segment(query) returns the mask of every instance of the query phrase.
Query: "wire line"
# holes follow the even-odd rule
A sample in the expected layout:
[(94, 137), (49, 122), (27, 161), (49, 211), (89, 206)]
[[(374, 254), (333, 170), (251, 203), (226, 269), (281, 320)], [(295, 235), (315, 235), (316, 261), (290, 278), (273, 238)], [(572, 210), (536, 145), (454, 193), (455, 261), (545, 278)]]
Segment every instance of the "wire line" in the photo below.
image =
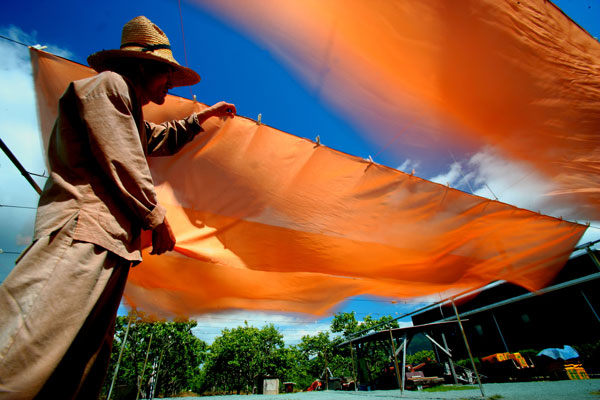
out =
[(28, 45), (18, 41), (2, 35), (0, 35), (0, 38), (10, 41), (15, 43), (26, 47), (31, 47)]
[(0, 207), (14, 208), (23, 209), (31, 209), (35, 210), (38, 208), (36, 207), (26, 206), (22, 206), (10, 205), (0, 204)]

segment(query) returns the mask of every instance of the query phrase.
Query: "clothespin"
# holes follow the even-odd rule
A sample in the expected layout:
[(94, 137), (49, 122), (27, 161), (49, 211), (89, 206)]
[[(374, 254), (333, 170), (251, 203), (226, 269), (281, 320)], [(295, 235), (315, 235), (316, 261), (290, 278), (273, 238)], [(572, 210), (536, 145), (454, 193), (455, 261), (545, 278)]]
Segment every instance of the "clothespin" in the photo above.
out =
[(372, 159), (371, 155), (368, 156), (368, 160), (370, 163), (374, 163), (373, 159)]
[(317, 147), (318, 146), (322, 145), (321, 144), (320, 140), (320, 136), (318, 135), (317, 135), (315, 140), (316, 140)]
[(257, 124), (259, 125), (261, 124), (262, 114), (259, 113), (258, 116), (257, 120)]
[(591, 224), (590, 221), (587, 221), (586, 225), (588, 228)]
[(39, 44), (38, 44), (31, 46), (31, 47), (37, 50), (43, 50), (47, 48), (47, 46), (43, 46)]
[(197, 102), (197, 97), (194, 93), (193, 97), (193, 101), (195, 105)]
[(415, 172), (415, 169), (413, 168), (410, 175), (413, 176), (414, 176)]

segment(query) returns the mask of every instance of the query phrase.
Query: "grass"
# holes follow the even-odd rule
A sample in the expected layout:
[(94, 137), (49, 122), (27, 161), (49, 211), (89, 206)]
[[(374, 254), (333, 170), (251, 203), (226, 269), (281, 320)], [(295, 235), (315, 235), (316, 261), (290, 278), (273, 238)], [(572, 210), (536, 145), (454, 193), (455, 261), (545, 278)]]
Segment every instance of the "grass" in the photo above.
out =
[(443, 392), (459, 390), (468, 390), (477, 389), (477, 386), (467, 386), (459, 385), (461, 386), (447, 385), (443, 385), (439, 386), (435, 386), (430, 388), (426, 388), (422, 391), (429, 392)]

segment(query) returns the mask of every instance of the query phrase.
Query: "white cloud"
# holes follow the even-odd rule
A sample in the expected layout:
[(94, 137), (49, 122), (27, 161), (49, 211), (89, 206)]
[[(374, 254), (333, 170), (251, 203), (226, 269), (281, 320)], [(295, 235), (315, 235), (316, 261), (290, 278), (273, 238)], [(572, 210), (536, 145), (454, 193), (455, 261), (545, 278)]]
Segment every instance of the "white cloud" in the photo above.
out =
[[(455, 161), (449, 166), (447, 171), (428, 180), (443, 184), (448, 184), (452, 187), (469, 192), (479, 196), (497, 200), (517, 207), (552, 216), (574, 221), (581, 219), (574, 206), (563, 202), (555, 196), (548, 196), (555, 188), (553, 182), (540, 175), (530, 164), (513, 160), (507, 160), (491, 147), (485, 147), (468, 159)], [(583, 237), (582, 243), (600, 238), (600, 229), (590, 228)], [(591, 223), (592, 227), (600, 225), (599, 223)]]
[[(29, 53), (29, 48), (7, 40), (0, 40), (0, 120), (3, 128), (0, 134), (2, 140), (28, 172), (42, 174), (46, 169), (38, 126), (37, 114)], [(0, 204), (4, 206), (36, 207), (38, 199), (38, 195), (4, 153), (0, 151)], [(7, 222), (0, 233), (0, 248), (13, 252), (20, 252), (30, 242), (33, 231), (33, 222), (36, 209), (24, 208), (0, 207), (2, 220)], [(18, 42), (29, 44), (37, 44), (36, 33), (26, 33), (13, 26), (0, 28), (0, 34)], [(0, 254), (0, 282), (14, 266), (14, 257)], [(48, 46), (48, 51), (66, 57), (71, 57), (71, 53), (55, 46)], [(46, 179), (34, 178), (40, 187), (44, 185)]]
[(406, 173), (413, 173), (413, 171), (416, 175), (416, 170), (420, 167), (420, 163), (418, 160), (406, 159), (401, 165), (396, 168), (397, 169)]
[[(314, 336), (322, 332), (328, 332), (331, 339), (342, 334), (330, 332), (331, 322), (333, 317), (318, 319), (312, 319), (307, 315), (299, 315), (279, 314), (264, 312), (236, 311), (228, 312), (202, 315), (194, 318), (198, 323), (198, 326), (192, 330), (195, 336), (210, 344), (213, 342), (216, 337), (221, 335), (223, 329), (232, 329), (240, 326), (244, 326), (245, 322), (250, 326), (261, 328), (269, 324), (273, 324), (283, 336), (286, 345), (295, 345), (301, 342), (302, 337), (307, 335)], [(412, 321), (398, 321), (400, 327), (413, 326)], [(359, 326), (364, 321), (358, 320)]]
[(472, 156), (468, 163), (469, 167), (474, 168), (474, 184), (475, 190), (474, 194), (490, 198), (496, 197), (503, 202), (534, 211), (540, 211), (552, 215), (560, 209), (545, 195), (553, 190), (553, 183), (542, 176), (531, 165), (513, 160), (507, 161), (491, 148), (486, 148)]
[(430, 181), (444, 185), (449, 185), (455, 187), (457, 186), (457, 182), (461, 176), (461, 170), (462, 168), (459, 162), (455, 162), (450, 165), (450, 169), (446, 172), (438, 175), (430, 179)]
[(244, 325), (246, 321), (249, 326), (260, 328), (272, 323), (284, 337), (286, 345), (298, 344), (303, 336), (308, 335), (315, 335), (320, 332), (327, 331), (330, 326), (329, 322), (322, 320), (312, 319), (308, 316), (301, 316), (260, 312), (238, 311), (230, 311), (221, 313), (207, 314), (193, 318), (198, 322), (198, 326), (194, 328), (193, 333), (199, 338), (210, 344), (218, 336), (220, 336), (223, 329), (232, 329)]
[(536, 172), (533, 167), (525, 163), (512, 160), (506, 160), (490, 147), (486, 147), (475, 154), (467, 160), (456, 160), (449, 166), (447, 171), (428, 179), (434, 182), (446, 185), (472, 193), (476, 195), (492, 199), (496, 199), (502, 202), (534, 211), (541, 211), (546, 214), (557, 215), (553, 213), (564, 210), (564, 205), (555, 204), (545, 195), (553, 190), (552, 183)]

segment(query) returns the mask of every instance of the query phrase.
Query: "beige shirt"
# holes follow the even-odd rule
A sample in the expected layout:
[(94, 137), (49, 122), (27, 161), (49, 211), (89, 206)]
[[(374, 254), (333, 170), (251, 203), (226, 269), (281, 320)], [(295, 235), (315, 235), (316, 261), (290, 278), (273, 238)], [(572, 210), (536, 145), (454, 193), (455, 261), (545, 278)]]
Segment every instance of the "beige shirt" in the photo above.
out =
[(141, 229), (152, 229), (164, 221), (165, 209), (159, 205), (147, 161), (146, 155), (170, 155), (175, 153), (202, 131), (195, 114), (184, 120), (165, 123), (158, 125), (144, 121), (140, 102), (131, 84), (119, 74), (112, 72), (104, 72), (96, 76), (71, 83), (61, 98), (59, 104), (58, 116), (51, 135), (47, 154), (51, 172), (39, 202), (35, 226), (34, 240), (60, 229), (71, 217), (77, 214), (77, 224), (74, 239), (96, 244), (128, 260), (141, 261), (140, 240)]

